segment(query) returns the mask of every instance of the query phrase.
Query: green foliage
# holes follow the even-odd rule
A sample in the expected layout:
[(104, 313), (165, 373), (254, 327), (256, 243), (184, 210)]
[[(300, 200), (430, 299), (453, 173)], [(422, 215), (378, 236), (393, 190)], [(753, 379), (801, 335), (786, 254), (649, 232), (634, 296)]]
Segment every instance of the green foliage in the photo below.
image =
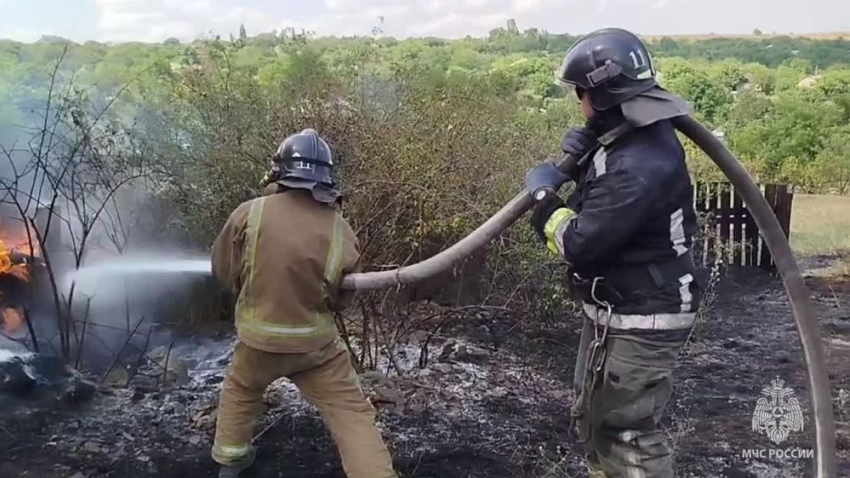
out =
[(819, 153), (814, 164), (817, 178), (829, 178), (828, 185), (832, 191), (842, 195), (850, 194), (850, 127), (844, 126), (833, 129), (824, 142), (823, 148)]
[(713, 64), (709, 72), (710, 79), (715, 83), (719, 84), (725, 91), (735, 91), (749, 82), (742, 62), (734, 59), (727, 59), (720, 62)]
[(753, 39), (739, 38), (717, 38), (698, 41), (664, 38), (649, 45), (655, 57), (703, 58), (710, 60), (719, 60), (734, 58), (746, 63), (759, 63), (769, 67), (776, 67), (791, 59), (800, 59), (809, 61), (822, 68), (841, 63), (850, 63), (850, 40), (842, 38), (833, 40), (818, 40), (803, 38), (774, 37)]
[(763, 162), (765, 167), (764, 172), (769, 179), (782, 170), (782, 164), (791, 158), (807, 163), (813, 161), (819, 154), (830, 129), (839, 123), (842, 117), (842, 110), (832, 102), (817, 101), (817, 96), (807, 92), (796, 92), (778, 97), (770, 113), (752, 118), (746, 125), (729, 132), (730, 142), (734, 150), (746, 159)]
[(850, 95), (850, 69), (842, 68), (832, 68), (817, 77), (815, 89), (824, 95), (830, 97), (835, 97)]
[(770, 97), (756, 90), (748, 90), (740, 93), (736, 96), (734, 101), (728, 110), (726, 126), (734, 131), (745, 127), (753, 121), (758, 119), (767, 117), (772, 114), (775, 108), (774, 103)]
[(532, 98), (545, 98), (553, 95), (555, 87), (555, 65), (545, 57), (524, 57), (517, 55), (512, 55), (498, 60), (493, 64), (493, 70), (502, 74), (514, 84), (519, 86), (522, 92)]
[[(576, 111), (553, 84), (554, 72), (567, 49), (577, 37), (551, 34), (534, 29), (521, 30), (513, 21), (492, 31), (488, 38), (454, 40), (363, 37), (313, 39), (305, 32), (288, 29), (251, 36), (244, 29), (233, 41), (199, 41), (186, 45), (173, 38), (159, 44), (106, 44), (91, 42), (79, 45), (50, 38), (30, 45), (0, 40), (0, 124), (6, 126), (1, 136), (11, 138), (9, 126), (29, 124), (39, 118), (35, 106), (46, 100), (47, 79), (58, 58), (63, 55), (59, 77), (62, 84), (71, 81), (88, 92), (96, 103), (106, 104), (119, 91), (123, 100), (115, 107), (128, 122), (143, 114), (148, 117), (172, 98), (196, 93), (208, 109), (220, 104), (228, 112), (245, 99), (276, 104), (278, 113), (291, 98), (314, 98), (325, 86), (336, 90), (346, 83), (384, 98), (380, 107), (391, 105), (399, 84), (414, 81), (422, 94), (438, 95), (447, 88), (460, 88), (474, 84), (493, 95), (481, 102), (516, 100), (517, 118), (528, 116), (545, 122), (559, 108)], [(663, 39), (650, 43), (664, 86), (691, 101), (698, 117), (724, 132), (738, 154), (767, 181), (796, 176), (782, 173), (813, 163), (837, 126), (850, 122), (850, 69), (850, 44), (844, 39), (822, 41), (761, 35), (758, 39), (715, 38), (702, 41)], [(244, 130), (238, 121), (225, 121), (220, 113), (222, 124), (232, 123), (230, 130)], [(222, 78), (221, 84), (208, 84), (210, 74)], [(582, 120), (571, 115), (563, 119), (575, 124)], [(378, 91), (388, 82), (395, 85), (387, 91)], [(712, 174), (707, 163), (699, 174)], [(694, 151), (694, 167), (701, 163)], [(253, 88), (233, 89), (236, 84)], [(254, 114), (249, 110), (236, 115)]]
[(744, 75), (751, 89), (761, 92), (768, 95), (773, 94), (776, 83), (776, 71), (769, 68), (761, 64), (753, 63), (743, 65)]
[[(660, 68), (663, 86), (672, 91), (681, 95), (693, 103), (695, 111), (707, 121), (713, 122), (723, 115), (732, 98), (731, 93), (744, 79), (743, 72), (730, 67), (718, 69), (715, 77), (711, 76), (708, 71), (691, 66), (683, 60), (665, 62)], [(724, 82), (733, 86), (724, 88)]]

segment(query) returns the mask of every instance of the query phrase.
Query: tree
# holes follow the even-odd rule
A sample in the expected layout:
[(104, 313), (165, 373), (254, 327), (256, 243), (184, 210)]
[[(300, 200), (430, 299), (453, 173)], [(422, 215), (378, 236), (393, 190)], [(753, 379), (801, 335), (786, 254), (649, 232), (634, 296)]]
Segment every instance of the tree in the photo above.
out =
[(816, 94), (795, 92), (782, 93), (776, 99), (771, 113), (747, 123), (742, 127), (729, 131), (730, 145), (747, 161), (762, 162), (768, 179), (774, 180), (783, 168), (783, 163), (792, 158), (806, 166), (817, 158), (822, 149), (825, 140), (824, 133), (832, 130), (841, 123), (843, 111), (839, 106), (831, 102), (820, 101)]
[(761, 36), (763, 33), (760, 29), (756, 28), (755, 28), (752, 33), (755, 36)]
[(850, 193), (850, 127), (845, 126), (834, 131), (824, 143), (824, 145), (815, 162), (815, 166), (819, 174), (829, 191), (844, 195)]
[(773, 94), (776, 82), (776, 71), (769, 68), (764, 65), (756, 63), (750, 63), (743, 66), (744, 74), (749, 85), (754, 89), (768, 95)]
[(745, 91), (736, 96), (735, 100), (729, 109), (726, 118), (726, 126), (734, 130), (746, 127), (750, 123), (758, 121), (770, 115), (774, 110), (774, 102), (766, 95), (757, 91)]
[(815, 89), (821, 92), (826, 96), (835, 98), (841, 95), (845, 95), (850, 94), (850, 69), (844, 68), (832, 68), (822, 73), (818, 79)]
[(239, 33), (239, 39), (245, 41), (243, 40), (247, 40), (248, 37), (244, 24), (240, 24)]
[(555, 66), (546, 58), (540, 57), (521, 57), (517, 59), (515, 56), (509, 56), (494, 62), (493, 69), (504, 72), (505, 75), (513, 80), (517, 84), (521, 85), (521, 89), (534, 98), (545, 98), (550, 96), (555, 87), (553, 79)]
[(662, 70), (662, 78), (664, 86), (681, 95), (692, 103), (697, 113), (701, 114), (707, 121), (712, 122), (719, 119), (725, 112), (727, 106), (731, 101), (731, 92), (715, 81), (705, 71), (695, 69), (688, 65), (672, 63), (669, 69)]
[(726, 59), (712, 65), (710, 72), (710, 78), (715, 81), (729, 92), (736, 91), (747, 84), (748, 80), (747, 76), (745, 72), (743, 63), (738, 60), (732, 59)]

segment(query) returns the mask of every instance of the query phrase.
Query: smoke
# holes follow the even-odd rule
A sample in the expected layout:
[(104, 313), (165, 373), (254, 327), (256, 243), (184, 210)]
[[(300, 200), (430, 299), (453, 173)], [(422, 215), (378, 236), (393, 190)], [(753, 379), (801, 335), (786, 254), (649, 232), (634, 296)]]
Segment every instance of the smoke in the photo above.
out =
[[(128, 334), (139, 323), (143, 323), (132, 343), (141, 348), (143, 341), (154, 347), (172, 340), (170, 326), (187, 320), (186, 311), (192, 310), (198, 288), (210, 290), (210, 264), (208, 256), (179, 238), (165, 231), (163, 218), (155, 204), (156, 198), (137, 184), (133, 184), (118, 193), (91, 230), (84, 248), (80, 245), (81, 234), (79, 220), (76, 227), (66, 227), (59, 248), (65, 250), (65, 267), (56, 275), (63, 297), (73, 297), (72, 311), (77, 321), (89, 324), (91, 334), (85, 356), (92, 361), (101, 363), (120, 349)], [(66, 258), (75, 254), (79, 259), (79, 266)]]
[[(115, 108), (115, 113), (98, 109), (107, 102), (88, 99), (98, 92), (80, 96), (64, 85), (56, 87), (51, 109), (45, 108), (46, 85), (42, 77), (40, 81), (25, 79), (20, 84), (30, 83), (36, 87), (4, 91), (0, 87), (0, 124), (15, 124), (15, 128), (3, 128), (0, 139), (0, 225), (15, 221), (32, 223), (42, 236), (46, 267), (36, 266), (27, 297), (6, 297), (20, 302), (29, 310), (41, 353), (59, 353), (59, 338), (62, 320), (70, 320), (71, 349), (82, 349), (81, 358), (87, 365), (108, 363), (126, 344), (138, 350), (172, 340), (169, 325), (185, 319), (199, 288), (209, 291), (209, 276), (195, 271), (167, 271), (181, 260), (202, 260), (207, 253), (189, 244), (175, 228), (167, 227), (168, 209), (157, 197), (157, 178), (152, 176), (143, 145), (144, 132), (137, 129), (136, 118), (127, 115), (133, 108)], [(20, 344), (0, 338), (0, 349), (20, 351)]]

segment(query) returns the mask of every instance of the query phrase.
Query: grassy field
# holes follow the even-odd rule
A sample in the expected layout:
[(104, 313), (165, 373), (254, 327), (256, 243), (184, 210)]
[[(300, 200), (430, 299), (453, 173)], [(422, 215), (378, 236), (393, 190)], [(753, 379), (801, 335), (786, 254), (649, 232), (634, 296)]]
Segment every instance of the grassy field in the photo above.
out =
[(791, 244), (795, 252), (805, 255), (818, 254), (850, 254), (850, 197), (837, 196), (795, 194), (791, 222)]

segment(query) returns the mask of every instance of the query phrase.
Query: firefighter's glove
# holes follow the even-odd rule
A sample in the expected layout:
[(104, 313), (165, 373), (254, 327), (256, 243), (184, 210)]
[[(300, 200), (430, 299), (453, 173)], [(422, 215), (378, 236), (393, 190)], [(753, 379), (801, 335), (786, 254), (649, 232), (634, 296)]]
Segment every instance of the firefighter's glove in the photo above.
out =
[(555, 194), (550, 194), (536, 204), (531, 217), (531, 224), (541, 241), (546, 244), (548, 249), (556, 254), (563, 255), (563, 236), (567, 223), (575, 216), (575, 212), (568, 208), (560, 198)]
[(526, 178), (527, 189), (536, 202), (544, 201), (548, 196), (556, 196), (556, 191), (565, 183), (570, 180), (569, 176), (559, 171), (553, 163), (547, 161), (539, 164), (528, 171)]
[(562, 151), (578, 160), (582, 158), (589, 152), (598, 146), (598, 139), (591, 129), (584, 127), (576, 127), (568, 130), (563, 137), (561, 144)]

